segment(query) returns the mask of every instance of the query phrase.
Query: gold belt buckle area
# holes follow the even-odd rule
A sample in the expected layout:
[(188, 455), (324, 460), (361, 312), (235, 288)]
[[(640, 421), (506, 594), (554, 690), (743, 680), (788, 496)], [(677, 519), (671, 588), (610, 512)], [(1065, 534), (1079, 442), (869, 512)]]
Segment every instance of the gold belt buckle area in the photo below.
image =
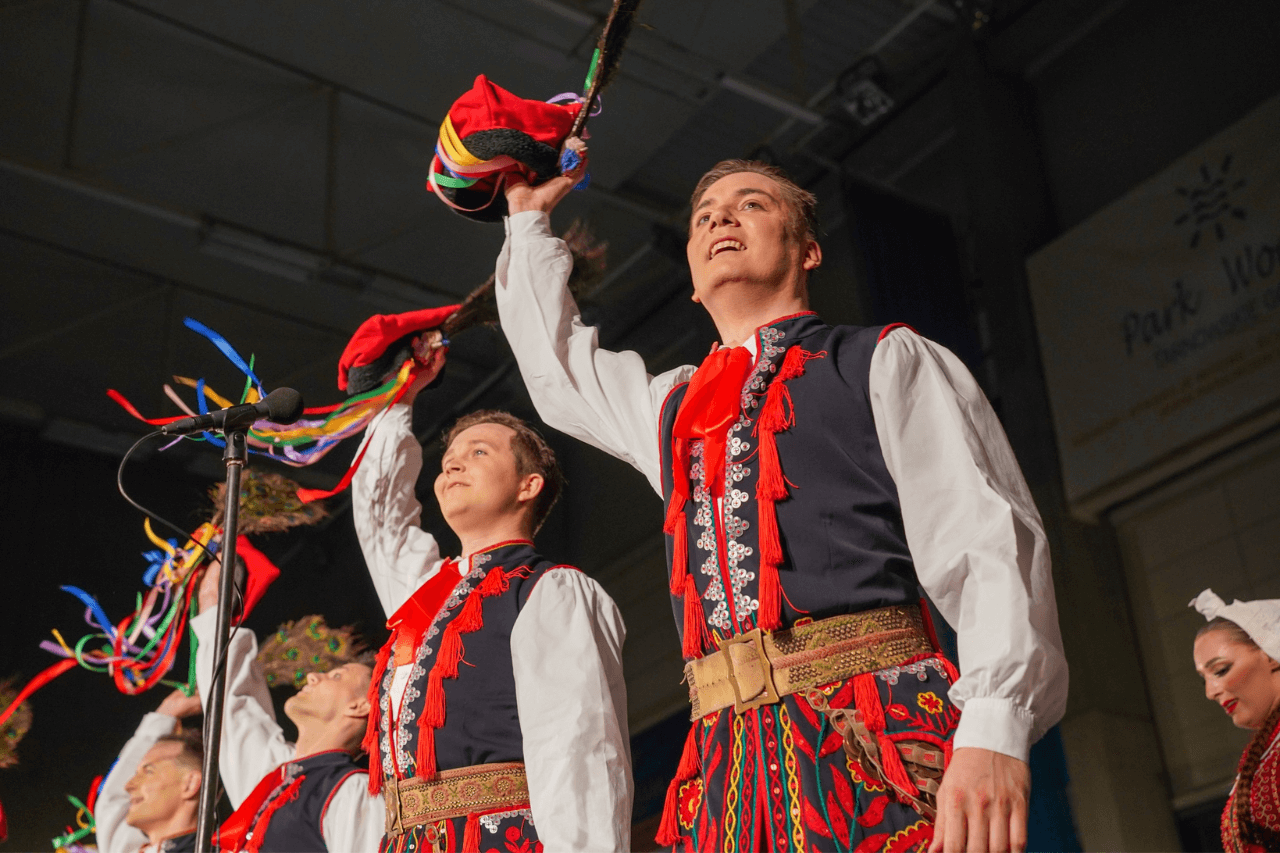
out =
[(735, 695), (734, 711), (739, 715), (750, 709), (778, 702), (780, 698), (772, 679), (772, 667), (766, 655), (763, 643), (763, 632), (759, 627), (751, 631), (734, 637), (724, 642), (720, 650), (726, 657), (728, 665), (728, 678)]

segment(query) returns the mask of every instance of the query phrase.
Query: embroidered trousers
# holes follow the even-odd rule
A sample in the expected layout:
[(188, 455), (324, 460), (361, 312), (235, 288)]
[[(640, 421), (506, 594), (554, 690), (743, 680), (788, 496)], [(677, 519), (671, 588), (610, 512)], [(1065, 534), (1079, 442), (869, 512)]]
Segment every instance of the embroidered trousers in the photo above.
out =
[(863, 708), (855, 703), (854, 678), (822, 687), (820, 701), (799, 693), (739, 715), (729, 708), (692, 723), (701, 767), (697, 776), (679, 785), (677, 799), (681, 839), (674, 849), (688, 851), (827, 851), (894, 853), (925, 850), (932, 838), (934, 825), (846, 755), (843, 735), (834, 729), (821, 708), (859, 708), (867, 718), (883, 719), (883, 734), (890, 742), (919, 741), (950, 753), (950, 739), (961, 715), (947, 697), (954, 667), (934, 655), (874, 673), (871, 678), (880, 709)]

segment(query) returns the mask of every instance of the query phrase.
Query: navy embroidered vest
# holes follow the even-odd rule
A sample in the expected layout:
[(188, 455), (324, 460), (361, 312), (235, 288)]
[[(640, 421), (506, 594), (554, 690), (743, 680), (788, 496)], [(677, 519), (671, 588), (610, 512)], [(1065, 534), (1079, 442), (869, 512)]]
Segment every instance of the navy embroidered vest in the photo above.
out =
[[(777, 321), (756, 331), (757, 361), (742, 390), (740, 411), (725, 447), (723, 519), (702, 481), (702, 442), (694, 440), (688, 450), (689, 498), (684, 507), (684, 550), (711, 643), (757, 628), (760, 605), (760, 507), (756, 489), (761, 467), (758, 423), (765, 398), (792, 347), (803, 348), (803, 373), (785, 381), (793, 422), (773, 435), (788, 495), (774, 504), (781, 555), (776, 574), (781, 586), (781, 627), (789, 626), (801, 617), (817, 618), (918, 601), (917, 582), (905, 535), (896, 487), (884, 463), (870, 404), (869, 364), (883, 327), (830, 327), (808, 312)], [(660, 415), (663, 491), (670, 518), (673, 487), (674, 425), (687, 383), (670, 392)], [(672, 599), (678, 626), (686, 626), (686, 602), (674, 589)], [(672, 563), (675, 540), (667, 535), (668, 565)]]
[[(551, 568), (568, 568), (540, 557), (530, 542), (507, 543), (472, 556), (470, 572), (461, 579), (417, 647), (399, 712), (393, 720), (389, 710), (395, 668), (387, 666), (379, 690), (379, 744), (382, 772), (403, 779), (416, 775), (431, 778), (439, 771), (498, 762), (523, 762), (523, 741), (518, 714), (510, 642), (515, 622), (538, 580)], [(423, 718), (431, 699), (431, 674), (448, 650), (450, 627), (457, 621), (452, 633), (458, 633), (464, 656), (453, 675), (439, 680), (443, 690), (443, 725), (426, 727), (434, 742), (435, 768), (419, 768)], [(458, 628), (478, 614), (483, 624), (470, 624), (459, 634)]]
[[(322, 831), (322, 822), (328, 806), (337, 788), (352, 775), (366, 772), (356, 763), (352, 754), (342, 750), (332, 750), (314, 754), (286, 764), (282, 788), (286, 788), (301, 776), (302, 782), (295, 795), (272, 814), (258, 849), (264, 853), (313, 853), (327, 850)], [(270, 807), (270, 800), (263, 806)]]

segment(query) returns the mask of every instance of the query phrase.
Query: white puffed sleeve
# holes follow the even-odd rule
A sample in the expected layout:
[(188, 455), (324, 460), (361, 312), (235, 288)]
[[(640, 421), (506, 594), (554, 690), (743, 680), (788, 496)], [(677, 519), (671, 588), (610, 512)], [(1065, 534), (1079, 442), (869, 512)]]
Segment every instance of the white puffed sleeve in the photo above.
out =
[(1030, 746), (1064, 714), (1069, 676), (1059, 631), (1048, 546), (1042, 523), (1000, 422), (971, 374), (953, 354), (906, 329), (895, 329), (878, 344), (870, 365), (871, 406), (884, 459), (897, 487), (907, 538), (920, 583), (958, 635), (960, 677), (950, 695), (963, 712), (953, 747), (983, 747), (1027, 761)]
[(630, 849), (632, 782), (622, 657), (625, 628), (615, 603), (596, 582), (574, 568), (549, 570), (538, 582), (515, 623), (510, 640), (531, 807), (539, 839), (548, 851), (626, 851)]

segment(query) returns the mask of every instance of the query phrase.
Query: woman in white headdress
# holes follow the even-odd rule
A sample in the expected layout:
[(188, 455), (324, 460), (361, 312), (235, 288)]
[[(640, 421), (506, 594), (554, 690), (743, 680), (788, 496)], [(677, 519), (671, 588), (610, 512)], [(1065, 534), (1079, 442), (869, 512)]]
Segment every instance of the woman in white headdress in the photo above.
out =
[(1237, 726), (1256, 732), (1240, 760), (1237, 776), (1222, 816), (1221, 829), (1224, 850), (1233, 853), (1280, 850), (1280, 661), (1280, 600), (1236, 601), (1229, 605), (1207, 588), (1190, 603), (1210, 621), (1198, 631), (1194, 647), (1195, 669), (1204, 677), (1206, 697), (1218, 703)]

